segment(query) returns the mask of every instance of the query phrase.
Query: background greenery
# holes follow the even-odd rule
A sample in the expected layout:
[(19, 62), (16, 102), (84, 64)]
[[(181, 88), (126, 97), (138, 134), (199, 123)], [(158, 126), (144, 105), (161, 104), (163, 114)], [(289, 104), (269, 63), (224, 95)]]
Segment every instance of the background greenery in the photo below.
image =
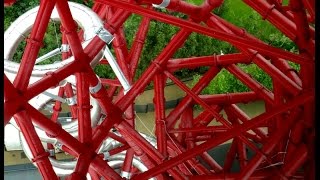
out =
[[(278, 47), (293, 52), (297, 51), (295, 44), (286, 37), (268, 22), (261, 19), (261, 16), (246, 5), (240, 0), (225, 0), (222, 6), (214, 10), (214, 13), (234, 24), (245, 29), (249, 33), (255, 36), (261, 40), (273, 46)], [(144, 47), (136, 75), (137, 79), (149, 65), (152, 60), (158, 55), (167, 44), (175, 33), (179, 30), (177, 27), (168, 25), (160, 22), (152, 21), (147, 36), (147, 40)], [(224, 53), (224, 54), (237, 52), (236, 48), (229, 44), (200, 34), (192, 33), (183, 46), (174, 54), (174, 58), (179, 58), (196, 56), (200, 56)], [(239, 92), (248, 91), (248, 88), (227, 71), (224, 68), (212, 81), (208, 87), (202, 92), (207, 94), (214, 93)], [(6, 30), (13, 21), (25, 12), (38, 4), (38, 0), (18, 0), (14, 6), (5, 8), (4, 11), (5, 16), (4, 21), (4, 26)], [(53, 49), (60, 43), (59, 24), (50, 22), (44, 42), (44, 47), (40, 50), (40, 55)], [(272, 90), (272, 79), (260, 69), (257, 65), (253, 64), (247, 65), (239, 64), (239, 67), (249, 74), (259, 82), (268, 88)], [(137, 30), (141, 21), (141, 17), (137, 15), (132, 15), (126, 22), (124, 26), (128, 47), (130, 48)], [(195, 84), (207, 69), (207, 67), (192, 69), (184, 69), (174, 73), (180, 79), (193, 77)], [(95, 72), (101, 77), (110, 78), (114, 77), (112, 70), (109, 66), (99, 65), (95, 68)], [(17, 51), (14, 57), (16, 61), (20, 59), (26, 42), (22, 42)], [(187, 17), (182, 14), (169, 12), (165, 10), (159, 10), (183, 18)], [(199, 5), (204, 1), (202, 0), (187, 0), (188, 2)], [(300, 66), (292, 63), (290, 64), (298, 71)], [(50, 63), (59, 59), (51, 59), (45, 63)], [(75, 2), (83, 3), (83, 0), (72, 0)], [(92, 7), (92, 1), (89, 2), (88, 6)]]

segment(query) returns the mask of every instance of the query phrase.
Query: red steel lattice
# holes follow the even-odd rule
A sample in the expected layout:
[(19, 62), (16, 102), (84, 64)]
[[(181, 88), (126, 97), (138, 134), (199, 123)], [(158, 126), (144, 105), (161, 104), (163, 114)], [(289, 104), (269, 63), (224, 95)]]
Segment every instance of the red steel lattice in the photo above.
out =
[[(118, 80), (98, 78), (89, 64), (105, 46), (106, 42), (97, 35), (83, 49), (77, 30), (77, 26), (72, 17), (67, 1), (42, 0), (31, 33), (28, 38), (19, 69), (13, 82), (4, 74), (4, 120), (5, 126), (13, 116), (31, 151), (33, 159), (44, 179), (58, 179), (49, 159), (49, 154), (42, 144), (34, 128), (35, 124), (46, 132), (48, 136), (56, 138), (61, 145), (62, 150), (78, 159), (75, 168), (69, 176), (70, 179), (84, 179), (89, 172), (91, 179), (120, 179), (124, 177), (135, 179), (148, 179), (154, 177), (158, 179), (256, 179), (260, 178), (271, 179), (314, 179), (313, 175), (315, 171), (314, 164), (314, 86), (315, 36), (314, 28), (308, 24), (314, 23), (315, 9), (314, 0), (290, 0), (288, 6), (282, 5), (282, 0), (243, 0), (247, 5), (257, 12), (297, 45), (300, 53), (293, 53), (268, 45), (242, 29), (210, 12), (222, 4), (224, 0), (206, 0), (199, 7), (180, 0), (138, 0), (134, 1), (110, 0), (95, 0), (92, 10), (104, 21), (104, 29), (114, 36), (112, 44), (119, 67), (131, 86), (126, 92)], [(73, 137), (57, 123), (58, 114), (61, 110), (61, 103), (56, 101), (51, 120), (29, 104), (29, 100), (57, 84), (72, 74), (76, 77), (76, 90), (77, 104), (71, 106), (72, 118), (78, 121), (78, 138)], [(29, 84), (30, 79), (54, 6), (56, 7), (61, 20), (62, 43), (70, 45), (71, 51), (62, 54), (62, 60), (72, 56), (75, 60), (48, 74), (36, 82)], [(180, 28), (167, 45), (138, 79), (134, 79), (148, 30), (151, 20), (163, 22)], [(228, 42), (238, 49), (239, 53), (174, 59), (173, 55), (185, 42), (189, 36), (193, 32)], [(134, 101), (152, 81), (154, 85), (155, 133), (157, 147), (135, 130)], [(251, 92), (202, 95), (199, 94), (223, 68), (230, 72), (251, 90)], [(124, 145), (108, 151), (109, 155), (114, 155), (125, 151), (125, 158), (121, 167), (121, 176), (104, 159), (104, 154), (98, 152), (100, 145), (109, 136)], [(167, 116), (165, 112), (165, 81), (170, 79), (187, 94)], [(174, 72), (183, 68), (194, 68), (202, 66), (210, 67), (195, 86), (191, 88), (174, 76)], [(273, 79), (273, 89), (269, 90), (238, 67), (237, 63), (249, 64), (254, 63)], [(127, 46), (123, 25), (132, 13), (143, 17), (130, 50)], [(235, 104), (240, 103), (249, 103), (258, 100), (264, 100), (266, 111), (257, 117), (251, 118)], [(106, 116), (100, 124), (91, 128), (90, 95), (96, 100)], [(231, 145), (222, 166), (207, 152), (232, 139)], [(160, 4), (169, 10), (186, 14), (188, 19), (178, 18), (158, 11), (151, 4)], [(71, 84), (60, 87), (58, 96), (72, 98), (74, 94)], [(132, 167), (134, 156), (138, 157), (148, 169), (142, 172)], [(301, 65), (298, 73), (289, 66), (288, 60)], [(199, 105), (204, 109), (197, 117), (193, 113), (193, 107)], [(232, 173), (231, 168), (234, 161), (239, 161), (239, 171)], [(247, 147), (255, 153), (250, 158), (246, 151)], [(213, 120), (218, 122), (222, 125), (208, 126)], [(285, 154), (284, 158), (273, 158), (280, 153)], [(225, 118), (220, 113), (223, 109), (227, 113)], [(111, 133), (113, 128), (117, 129), (118, 135)], [(48, 149), (54, 149), (53, 145), (48, 143)], [(125, 176), (122, 172), (127, 172), (131, 177)], [(5, 1), (6, 6), (14, 1)], [(100, 64), (109, 64), (105, 59)], [(201, 164), (200, 159), (208, 165)]]

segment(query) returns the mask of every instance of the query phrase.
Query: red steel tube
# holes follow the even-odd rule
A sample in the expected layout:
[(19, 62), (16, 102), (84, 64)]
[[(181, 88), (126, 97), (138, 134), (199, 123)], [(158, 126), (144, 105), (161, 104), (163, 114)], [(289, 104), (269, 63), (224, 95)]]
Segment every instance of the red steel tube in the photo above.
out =
[(230, 172), (231, 168), (233, 164), (234, 159), (236, 158), (237, 148), (237, 141), (240, 139), (236, 139), (234, 138), (228, 151), (225, 159), (223, 168), (224, 172)]
[(213, 132), (211, 133), (218, 132), (224, 132), (228, 130), (229, 129), (223, 126), (216, 126), (208, 127), (204, 126), (206, 127), (198, 127), (186, 128), (172, 129), (167, 132), (171, 134), (174, 133), (186, 133), (190, 132), (195, 133), (204, 133)]
[[(195, 118), (193, 124), (194, 122), (195, 127), (208, 126), (209, 123), (213, 120), (214, 116), (207, 110), (204, 111), (199, 115)], [(215, 111), (219, 113), (222, 109), (222, 106), (218, 106), (212, 105), (214, 106), (211, 106)]]
[[(278, 69), (275, 67), (270, 63), (262, 56), (255, 51), (248, 49), (243, 48), (238, 46), (235, 47), (237, 47), (244, 53), (251, 55), (251, 57), (250, 59), (261, 68), (274, 79), (281, 83), (287, 90), (288, 91), (294, 95), (297, 95), (302, 90), (300, 86), (298, 85), (283, 73)], [(214, 27), (218, 24), (221, 25), (217, 27), (223, 27), (224, 25), (218, 21), (211, 21), (214, 19), (212, 18), (211, 17), (207, 24), (212, 27)], [(229, 29), (226, 27), (224, 27), (224, 29)]]
[(143, 46), (145, 42), (147, 34), (150, 24), (150, 18), (144, 17), (143, 18), (140, 25), (138, 30), (135, 36), (135, 38), (128, 56), (127, 58), (127, 62), (129, 62), (130, 59), (131, 80), (132, 82), (137, 68), (138, 62), (142, 52)]
[[(253, 0), (243, 0), (243, 1), (254, 9), (260, 14), (261, 14), (263, 18), (268, 20), (273, 24), (281, 31), (293, 41), (295, 42), (296, 40), (296, 33), (300, 33), (297, 25), (288, 19), (275, 9), (274, 6), (270, 5), (268, 2), (261, 0), (251, 1)], [(309, 40), (310, 46), (312, 46), (313, 42)], [(307, 28), (308, 30), (306, 31), (309, 31), (309, 24)], [(309, 21), (305, 21), (306, 23)], [(296, 19), (295, 17), (294, 20)]]
[(75, 73), (80, 67), (81, 69), (81, 64), (75, 62), (71, 62), (71, 63), (59, 69), (52, 73), (48, 73), (48, 74), (38, 81), (29, 86), (27, 90), (24, 94), (24, 97), (28, 100), (32, 99), (32, 98), (46, 90), (52, 87), (54, 87), (58, 85), (60, 81), (61, 81), (71, 75), (69, 74), (71, 73)]
[(179, 69), (185, 68), (189, 68), (190, 69), (202, 66), (225, 66), (230, 64), (239, 63), (248, 63), (250, 62), (250, 58), (246, 55), (239, 53), (234, 53), (236, 54), (217, 55), (207, 56), (195, 57), (176, 59), (170, 59), (167, 64), (167, 67), (169, 71), (175, 71)]
[[(71, 84), (69, 83), (67, 83), (64, 88), (65, 88), (65, 94), (67, 98), (73, 98), (74, 96), (74, 95)], [(75, 104), (76, 105), (71, 105), (70, 108), (72, 119), (76, 119), (77, 117), (77, 105)]]
[(277, 144), (286, 133), (287, 135), (292, 125), (299, 117), (300, 112), (298, 111), (293, 111), (286, 120), (286, 126), (285, 126), (280, 130), (282, 131), (279, 130), (273, 134), (272, 134), (268, 140), (264, 145), (261, 150), (264, 153), (262, 154), (257, 154), (251, 159), (249, 163), (245, 168), (239, 175), (239, 178), (243, 178), (245, 179), (249, 177), (254, 171), (265, 157), (263, 156), (268, 156), (269, 153), (275, 148)]
[(243, 123), (239, 129), (239, 127), (230, 129), (230, 130), (216, 138), (208, 140), (208, 141), (199, 145), (192, 150), (194, 151), (189, 151), (181, 154), (167, 161), (166, 161), (154, 168), (136, 176), (132, 179), (144, 179), (149, 178), (161, 172), (171, 168), (193, 157), (198, 154), (211, 148), (212, 147), (224, 142), (229, 139), (239, 135), (241, 133), (247, 131), (273, 117), (273, 116), (286, 111), (300, 104), (310, 101), (314, 98), (311, 91), (307, 92), (309, 93), (305, 93), (286, 103), (282, 105), (276, 107), (268, 113), (263, 114), (258, 116), (254, 118), (250, 121)]
[[(190, 165), (190, 168), (188, 169), (192, 168), (199, 174), (211, 174), (211, 172), (205, 168), (200, 163), (195, 160), (195, 158), (191, 158), (193, 159), (187, 161), (187, 164)], [(174, 139), (170, 139), (172, 140), (167, 142), (169, 148), (170, 148), (176, 152), (178, 154), (180, 154), (186, 151), (186, 149), (181, 146), (177, 141), (174, 141)], [(186, 165), (185, 167), (187, 168)]]
[(33, 69), (34, 64), (42, 44), (43, 39), (50, 19), (51, 14), (56, 2), (55, 0), (44, 0), (40, 2), (40, 5), (39, 10), (37, 15), (32, 29), (29, 38), (28, 37), (27, 42), (21, 61), (20, 66), (15, 79), (13, 83), (16, 88), (20, 91), (24, 91), (28, 86), (30, 77)]
[(167, 46), (163, 49), (162, 53), (158, 56), (140, 78), (131, 88), (126, 95), (121, 98), (120, 100), (116, 102), (116, 106), (117, 106), (121, 109), (125, 109), (131, 104), (138, 94), (142, 92), (147, 85), (152, 79), (156, 73), (160, 71), (161, 66), (167, 62), (171, 56), (175, 53), (178, 48), (180, 48), (190, 34), (192, 32), (182, 29), (174, 36)]
[(296, 37), (296, 44), (298, 45), (300, 52), (303, 51), (307, 52), (311, 55), (314, 55), (315, 53), (315, 47), (313, 43), (312, 45), (312, 40), (310, 36), (309, 25), (308, 20), (307, 22), (307, 17), (305, 9), (304, 9), (302, 0), (291, 0), (289, 4), (290, 7), (294, 17), (294, 22), (297, 28)]
[[(231, 105), (230, 105), (224, 108), (227, 110), (231, 110), (233, 114), (237, 116), (238, 117), (240, 121), (245, 122), (249, 121), (250, 119), (237, 105), (233, 104)], [(257, 135), (263, 139), (266, 139), (267, 137), (266, 133), (261, 130), (262, 129), (256, 128), (254, 129), (252, 129)]]
[[(187, 106), (192, 102), (192, 98), (189, 96), (187, 96), (183, 98), (174, 110), (170, 112), (170, 113), (167, 117), (167, 126), (170, 130), (173, 127), (178, 118)], [(220, 69), (215, 67), (211, 67), (199, 81), (192, 89), (192, 91), (196, 94), (200, 94), (201, 91), (209, 84), (212, 79), (213, 78), (217, 75), (220, 70)]]
[(265, 100), (267, 102), (271, 104), (273, 104), (274, 99), (273, 94), (272, 92), (271, 92), (258, 82), (252, 79), (249, 75), (245, 73), (239, 68), (235, 65), (229, 65), (229, 66), (225, 68), (231, 73), (237, 77), (238, 77), (239, 80), (245, 84), (251, 89), (259, 96)]
[[(193, 98), (196, 101), (202, 106), (210, 112), (217, 120), (218, 121), (230, 129), (232, 129), (232, 125), (222, 117), (223, 116), (218, 114), (218, 113), (211, 109), (209, 105), (205, 103), (187, 87), (171, 74), (167, 71), (164, 71), (165, 75), (175, 82), (176, 84), (177, 85)], [(251, 142), (242, 135), (239, 135), (239, 138), (244, 142), (257, 153), (261, 153), (257, 147)]]
[(31, 151), (33, 157), (32, 161), (36, 163), (40, 173), (44, 179), (59, 179), (56, 175), (48, 158), (49, 154), (44, 149), (40, 140), (28, 115), (25, 110), (20, 112), (14, 115), (14, 117)]
[(164, 94), (165, 80), (163, 74), (159, 74), (155, 76), (154, 81), (154, 97), (155, 115), (155, 119), (157, 143), (157, 147), (164, 157), (167, 158), (168, 155), (167, 150), (166, 130), (165, 113), (165, 98)]
[[(13, 115), (19, 111), (19, 107), (21, 110), (21, 106), (23, 106), (24, 98), (19, 95), (17, 91), (13, 85), (4, 73), (4, 101), (5, 99), (4, 106), (4, 126), (7, 125), (10, 120), (13, 116)], [(18, 99), (20, 100), (17, 100)]]
[[(264, 42), (247, 33), (246, 31), (230, 23), (229, 23), (223, 19), (213, 14), (212, 15), (210, 19), (210, 22), (219, 21), (222, 23), (215, 23), (217, 26), (222, 28), (226, 31), (230, 31), (241, 37), (247, 38), (264, 43)], [(298, 75), (294, 72), (290, 66), (285, 60), (277, 58), (272, 58), (273, 63), (286, 75), (290, 78), (300, 86), (301, 86), (301, 81)]]
[[(70, 150), (74, 152), (75, 153), (71, 153), (74, 154), (78, 156), (84, 153), (94, 154), (94, 152), (89, 149), (85, 145), (81, 143), (64, 130), (58, 124), (54, 123), (47, 118), (33, 107), (27, 104), (26, 109), (33, 122), (53, 137), (57, 138), (61, 143), (67, 146)], [(90, 166), (92, 165), (93, 168), (102, 176), (106, 178), (111, 177), (113, 177), (120, 180), (120, 176), (103, 160), (98, 156), (94, 156), (93, 160), (91, 162)], [(50, 167), (52, 167), (51, 165), (50, 163)]]
[[(160, 152), (159, 152), (142, 137), (135, 131), (133, 130), (127, 122), (123, 121), (116, 127), (118, 128), (120, 132), (127, 141), (130, 146), (134, 149), (136, 153), (139, 152), (146, 157), (145, 154), (145, 153), (149, 155), (155, 162), (160, 163), (162, 162), (164, 158)], [(172, 169), (167, 171), (175, 178), (179, 179), (183, 179), (182, 175), (176, 171)], [(145, 164), (149, 166), (152, 164)], [(147, 157), (147, 162), (149, 161)], [(153, 167), (155, 166), (153, 165), (152, 165)]]
[(285, 59), (289, 59), (294, 62), (303, 64), (308, 63), (314, 63), (314, 60), (304, 56), (298, 55), (281, 50), (262, 43), (256, 42), (249, 40), (233, 35), (212, 29), (212, 28), (205, 27), (193, 22), (179, 19), (171, 16), (160, 13), (132, 4), (122, 1), (117, 1), (111, 0), (113, 1), (98, 0), (98, 2), (109, 4), (119, 8), (123, 9), (148, 17), (170, 24), (178, 26), (196, 32), (228, 42), (232, 44), (239, 45), (249, 48), (256, 50), (262, 53), (268, 54), (271, 56), (277, 57)]
[(200, 98), (205, 102), (209, 104), (220, 104), (224, 105), (240, 103), (246, 103), (258, 100), (258, 98), (259, 98), (255, 92), (245, 92), (241, 93), (228, 93), (224, 94), (206, 95), (199, 95)]
[[(242, 142), (240, 138), (236, 137), (234, 139), (236, 142), (237, 155), (240, 166), (240, 171), (246, 166), (247, 162), (246, 162), (247, 160), (246, 145)], [(233, 112), (226, 109), (225, 108), (226, 115), (227, 113), (228, 119), (234, 126), (236, 126), (240, 125), (240, 123), (238, 119)]]
[(127, 150), (125, 158), (123, 164), (122, 168), (122, 172), (126, 172), (130, 173), (131, 172), (131, 168), (133, 159), (135, 153), (133, 149), (131, 148)]

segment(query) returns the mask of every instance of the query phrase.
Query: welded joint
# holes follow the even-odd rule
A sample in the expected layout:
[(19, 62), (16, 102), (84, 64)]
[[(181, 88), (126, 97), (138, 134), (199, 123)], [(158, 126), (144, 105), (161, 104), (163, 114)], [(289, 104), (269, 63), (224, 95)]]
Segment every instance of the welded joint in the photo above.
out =
[(170, 0), (163, 0), (162, 3), (158, 4), (152, 4), (153, 7), (158, 8), (164, 8), (168, 7), (169, 3), (170, 5)]
[(120, 176), (123, 178), (130, 179), (131, 175), (131, 173), (130, 172), (122, 171), (121, 170)]
[(108, 31), (102, 27), (101, 27), (95, 32), (99, 38), (103, 41), (108, 44), (110, 44), (114, 38), (114, 36)]
[(66, 98), (66, 103), (70, 106), (76, 105), (77, 103), (77, 99), (76, 95), (72, 96), (74, 97)]
[(60, 52), (63, 52), (61, 53), (65, 52), (69, 52), (70, 50), (70, 45), (68, 44), (62, 44), (60, 48)]
[(47, 152), (43, 152), (45, 153), (40, 154), (33, 158), (32, 157), (32, 162), (37, 163), (39, 163), (43, 161), (49, 157), (49, 153)]
[(97, 85), (93, 87), (90, 86), (89, 89), (90, 93), (93, 94), (97, 93), (102, 87), (102, 85), (100, 81), (98, 81)]

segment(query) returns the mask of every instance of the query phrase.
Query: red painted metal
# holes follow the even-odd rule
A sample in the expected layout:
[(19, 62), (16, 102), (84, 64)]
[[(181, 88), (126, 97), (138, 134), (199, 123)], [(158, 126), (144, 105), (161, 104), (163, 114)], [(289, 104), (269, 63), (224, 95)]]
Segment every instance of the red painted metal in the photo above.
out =
[[(56, 138), (62, 145), (62, 150), (78, 159), (76, 167), (69, 179), (77, 179), (84, 178), (88, 172), (92, 179), (122, 179), (103, 159), (105, 155), (96, 153), (103, 140), (110, 137), (124, 145), (108, 151), (111, 156), (126, 151), (126, 154), (121, 171), (133, 174), (132, 179), (147, 179), (153, 177), (160, 179), (198, 179), (202, 178), (217, 179), (301, 178), (314, 179), (310, 174), (314, 173), (314, 116), (314, 56), (315, 52), (314, 29), (308, 24), (314, 21), (314, 1), (300, 0), (290, 0), (289, 6), (283, 6), (281, 0), (243, 0), (246, 4), (256, 11), (295, 43), (299, 49), (299, 53), (293, 53), (268, 45), (242, 29), (210, 12), (222, 4), (223, 0), (207, 0), (201, 5), (197, 6), (181, 0), (168, 1), (167, 9), (187, 15), (187, 20), (155, 10), (152, 4), (161, 4), (163, 0), (140, 0), (134, 1), (96, 0), (92, 8), (104, 22), (104, 28), (115, 36), (112, 45), (118, 63), (122, 72), (133, 87), (124, 95), (121, 85), (117, 79), (99, 79), (91, 68), (90, 63), (106, 44), (98, 37), (94, 37), (86, 48), (82, 48), (77, 28), (66, 1), (57, 1), (56, 6), (61, 19), (62, 43), (70, 45), (72, 53), (62, 53), (62, 60), (74, 55), (75, 61), (47, 75), (29, 86), (29, 81), (55, 1), (51, 0), (42, 0), (35, 23), (28, 40), (17, 76), (13, 84), (4, 75), (4, 125), (14, 116), (26, 140), (41, 174), (46, 179), (57, 178), (31, 121), (41, 128), (49, 135)], [(71, 75), (76, 75), (76, 86), (77, 104), (70, 107), (72, 118), (78, 122), (78, 139), (71, 136), (56, 121), (62, 104), (56, 100), (54, 111), (50, 119), (28, 104), (29, 100), (51, 87), (55, 87), (64, 79)], [(140, 77), (136, 77), (136, 73), (150, 26), (151, 21), (159, 21), (181, 28)], [(238, 49), (239, 53), (180, 58), (172, 58), (177, 50), (182, 47), (189, 35), (194, 32), (228, 42)], [(150, 82), (154, 82), (155, 134), (157, 146), (150, 144), (135, 128), (134, 102)], [(223, 68), (224, 68), (253, 91), (248, 92), (216, 94), (200, 94)], [(165, 83), (168, 77), (186, 94), (167, 116), (165, 110)], [(256, 64), (272, 78), (273, 89), (268, 89), (238, 67), (237, 63), (248, 64)], [(192, 69), (205, 66), (210, 68), (191, 89), (173, 74), (183, 68)], [(134, 13), (143, 16), (135, 36), (131, 48), (126, 44), (125, 21)], [(106, 116), (98, 126), (91, 128), (90, 109), (90, 95), (95, 98)], [(239, 103), (249, 103), (262, 100), (266, 110), (256, 117), (251, 117), (239, 107)], [(218, 162), (217, 157), (211, 155), (209, 150), (215, 150), (225, 143), (231, 143), (223, 163)], [(58, 96), (70, 98), (74, 96), (72, 85), (68, 83), (59, 89)], [(139, 157), (142, 163), (149, 169), (145, 172), (139, 172), (132, 166), (133, 156)], [(101, 82), (105, 86), (94, 93), (90, 94), (89, 87), (94, 87)], [(299, 73), (292, 69), (287, 61), (295, 62), (300, 65)], [(236, 160), (239, 164), (239, 168), (235, 173), (231, 170)], [(201, 105), (200, 114), (196, 115), (194, 109), (196, 105)], [(110, 132), (112, 128), (118, 129), (120, 136)], [(248, 156), (247, 149), (255, 153), (253, 157)], [(99, 64), (109, 66), (104, 59)], [(5, 1), (5, 6), (15, 1)], [(302, 168), (303, 174), (297, 171)]]

